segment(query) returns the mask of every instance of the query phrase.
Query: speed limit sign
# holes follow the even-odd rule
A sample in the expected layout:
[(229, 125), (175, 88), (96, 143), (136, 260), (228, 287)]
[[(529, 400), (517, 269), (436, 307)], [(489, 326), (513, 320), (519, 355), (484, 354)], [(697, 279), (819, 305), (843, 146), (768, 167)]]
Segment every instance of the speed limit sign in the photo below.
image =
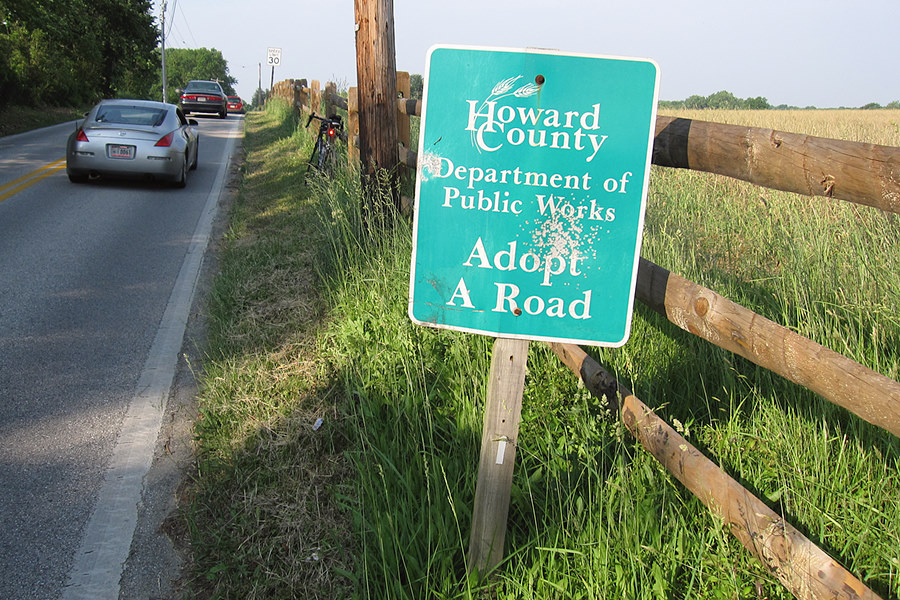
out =
[(279, 66), (281, 62), (282, 50), (281, 48), (277, 48), (269, 47), (267, 50), (267, 65), (275, 66)]

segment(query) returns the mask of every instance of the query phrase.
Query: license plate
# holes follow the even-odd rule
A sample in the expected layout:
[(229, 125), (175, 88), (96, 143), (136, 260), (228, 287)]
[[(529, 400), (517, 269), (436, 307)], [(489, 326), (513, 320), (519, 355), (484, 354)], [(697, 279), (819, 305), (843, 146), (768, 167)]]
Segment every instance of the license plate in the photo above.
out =
[(108, 157), (116, 159), (134, 159), (135, 148), (134, 146), (120, 145), (108, 145)]
[(207, 100), (207, 98), (205, 97), (199, 97), (196, 99), (200, 102), (206, 102)]

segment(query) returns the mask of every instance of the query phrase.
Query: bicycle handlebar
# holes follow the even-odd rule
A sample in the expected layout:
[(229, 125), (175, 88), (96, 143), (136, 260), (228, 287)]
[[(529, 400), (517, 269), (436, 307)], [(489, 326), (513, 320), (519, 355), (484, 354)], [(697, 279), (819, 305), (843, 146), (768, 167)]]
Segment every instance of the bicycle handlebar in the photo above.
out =
[(341, 129), (343, 128), (343, 122), (340, 117), (336, 116), (330, 117), (321, 117), (312, 112), (309, 117), (306, 126), (308, 127), (313, 119), (320, 120), (323, 124), (326, 123), (337, 126)]

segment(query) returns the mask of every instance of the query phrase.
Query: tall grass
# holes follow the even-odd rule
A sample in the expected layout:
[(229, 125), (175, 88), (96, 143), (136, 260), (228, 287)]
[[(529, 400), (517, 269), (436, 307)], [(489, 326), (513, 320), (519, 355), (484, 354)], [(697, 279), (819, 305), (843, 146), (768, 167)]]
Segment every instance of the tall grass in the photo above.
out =
[[(202, 592), (218, 597), (401, 598), (787, 598), (789, 593), (733, 539), (725, 528), (640, 447), (542, 344), (531, 345), (509, 520), (506, 558), (487, 584), (468, 579), (465, 568), (491, 340), (480, 336), (416, 327), (406, 317), (411, 232), (408, 218), (399, 215), (376, 236), (363, 223), (358, 174), (349, 168), (332, 181), (298, 175), (311, 142), (286, 113), (248, 116), (248, 160), (211, 313), (215, 326), (202, 399), (200, 476), (196, 492), (195, 548)], [(689, 335), (646, 308), (637, 306), (630, 340), (622, 349), (592, 349), (594, 355), (699, 448), (882, 595), (900, 597), (900, 440), (773, 374)], [(724, 177), (653, 168), (642, 254), (896, 380), (900, 371), (900, 246), (897, 218), (871, 209), (756, 188)], [(313, 433), (310, 422), (324, 413), (326, 426)]]

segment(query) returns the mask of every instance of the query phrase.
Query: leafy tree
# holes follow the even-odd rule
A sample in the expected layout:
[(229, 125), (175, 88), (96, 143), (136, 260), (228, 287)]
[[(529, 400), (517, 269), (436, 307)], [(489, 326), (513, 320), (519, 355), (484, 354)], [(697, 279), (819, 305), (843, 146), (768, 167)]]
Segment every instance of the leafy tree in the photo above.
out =
[(773, 108), (766, 98), (762, 96), (744, 99), (738, 98), (728, 91), (720, 91), (708, 96), (693, 95), (682, 101), (659, 101), (660, 108), (701, 110), (706, 109), (748, 109), (761, 110)]
[(748, 98), (743, 101), (743, 107), (747, 109), (756, 110), (764, 110), (771, 109), (772, 107), (766, 98), (761, 96), (753, 98)]
[(14, 102), (27, 104), (76, 105), (92, 101), (102, 96), (137, 95), (148, 91), (154, 70), (152, 60), (158, 37), (150, 12), (150, 0), (4, 0), (0, 7), (0, 83), (0, 103)]
[[(178, 90), (184, 87), (188, 81), (195, 79), (218, 81), (229, 96), (235, 94), (233, 86), (236, 81), (228, 72), (227, 62), (220, 51), (206, 48), (194, 49), (173, 48), (166, 50), (167, 94), (166, 101), (174, 103), (178, 100)], [(161, 74), (151, 91), (153, 98), (161, 98), (162, 92)]]
[(421, 74), (410, 74), (410, 94), (413, 99), (422, 99), (423, 95), (423, 89), (424, 85), (423, 78)]
[(254, 94), (252, 100), (252, 105), (254, 109), (264, 106), (268, 95), (266, 91), (258, 87)]
[(875, 109), (879, 109), (883, 107), (879, 104), (875, 102), (871, 102), (861, 107), (861, 109), (868, 110)]
[(741, 101), (731, 93), (726, 91), (720, 91), (710, 95), (707, 99), (708, 107), (714, 109), (736, 109), (741, 107)]
[(684, 100), (684, 108), (689, 109), (705, 109), (710, 108), (709, 103), (707, 98), (697, 95), (693, 95)]
[(892, 101), (885, 106), (885, 108), (890, 109), (900, 109), (900, 101)]
[(128, 96), (147, 97), (159, 62), (155, 60), (159, 35), (151, 15), (152, 6), (150, 0), (91, 0), (91, 14), (95, 20), (93, 28), (102, 34), (98, 36), (101, 46), (103, 71), (101, 92), (106, 96)]

